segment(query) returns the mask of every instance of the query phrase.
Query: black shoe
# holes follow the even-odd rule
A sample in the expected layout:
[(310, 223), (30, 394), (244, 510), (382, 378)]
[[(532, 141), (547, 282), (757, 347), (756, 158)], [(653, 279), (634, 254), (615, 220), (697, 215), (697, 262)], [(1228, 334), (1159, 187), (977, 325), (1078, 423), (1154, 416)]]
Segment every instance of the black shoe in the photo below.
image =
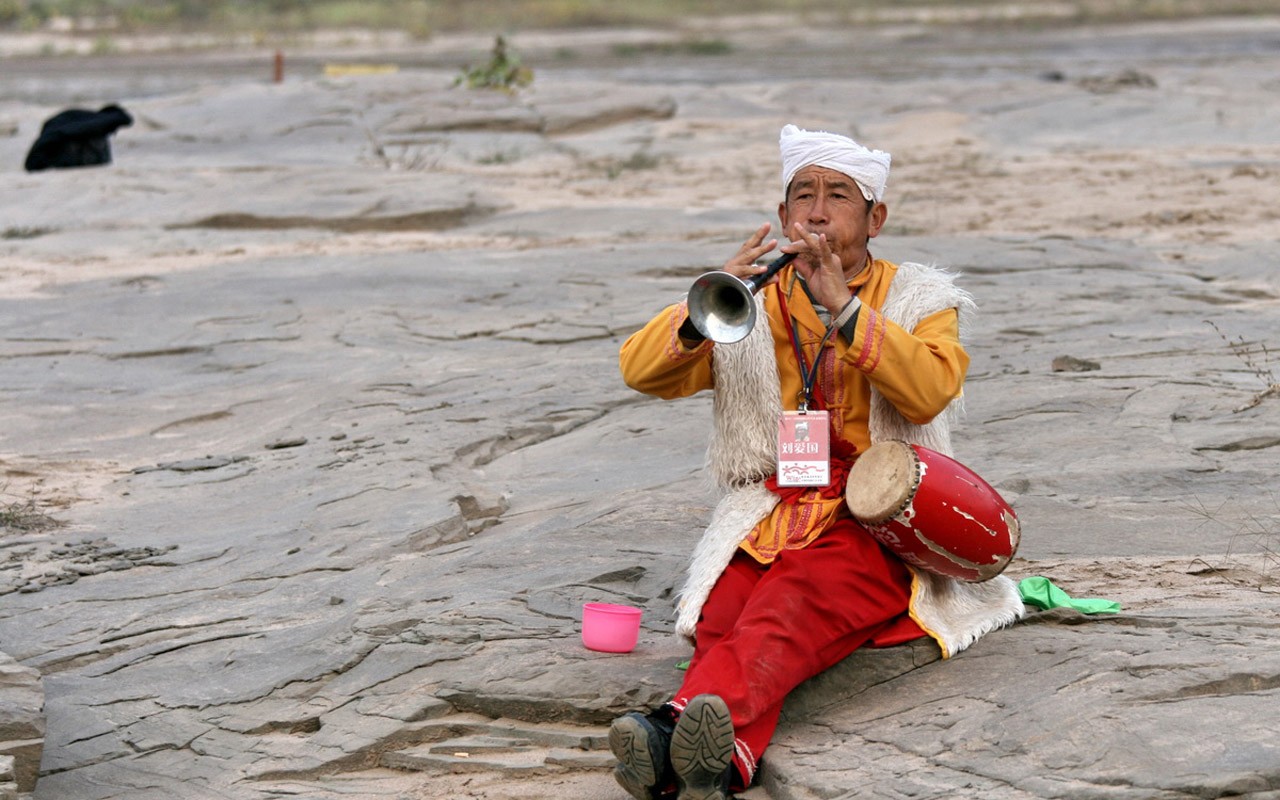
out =
[(719, 696), (704, 693), (691, 699), (677, 721), (672, 734), (670, 749), (670, 757), (679, 787), (679, 800), (727, 800), (729, 796), (729, 782), (735, 743), (734, 730), (729, 709)]
[(673, 727), (669, 719), (660, 713), (646, 716), (638, 712), (630, 712), (612, 722), (609, 734), (609, 746), (619, 762), (614, 771), (615, 780), (636, 800), (658, 800), (670, 794), (665, 790), (675, 782), (669, 763), (669, 751)]

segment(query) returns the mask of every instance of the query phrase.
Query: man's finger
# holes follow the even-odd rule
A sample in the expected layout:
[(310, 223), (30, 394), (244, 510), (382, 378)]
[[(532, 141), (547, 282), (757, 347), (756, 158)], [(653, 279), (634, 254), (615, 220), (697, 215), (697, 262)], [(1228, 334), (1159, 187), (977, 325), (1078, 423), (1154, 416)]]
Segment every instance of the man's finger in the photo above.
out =
[(768, 242), (757, 246), (751, 250), (753, 261), (758, 259), (762, 256), (771, 251), (777, 246), (777, 239), (772, 239)]
[(765, 222), (760, 226), (748, 240), (747, 245), (750, 247), (758, 247), (771, 228), (771, 223)]

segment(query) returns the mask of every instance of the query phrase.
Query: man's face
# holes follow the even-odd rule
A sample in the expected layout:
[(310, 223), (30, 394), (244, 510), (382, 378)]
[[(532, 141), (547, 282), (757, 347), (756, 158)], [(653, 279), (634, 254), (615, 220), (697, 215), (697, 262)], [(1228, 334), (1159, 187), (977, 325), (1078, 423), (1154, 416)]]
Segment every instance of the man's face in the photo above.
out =
[(798, 171), (791, 182), (785, 202), (779, 205), (779, 217), (784, 234), (790, 235), (793, 223), (799, 223), (807, 232), (825, 234), (832, 249), (840, 258), (845, 269), (860, 270), (866, 259), (868, 239), (877, 235), (887, 215), (887, 210), (883, 203), (873, 203), (870, 209), (855, 181), (842, 173), (825, 167), (809, 166)]

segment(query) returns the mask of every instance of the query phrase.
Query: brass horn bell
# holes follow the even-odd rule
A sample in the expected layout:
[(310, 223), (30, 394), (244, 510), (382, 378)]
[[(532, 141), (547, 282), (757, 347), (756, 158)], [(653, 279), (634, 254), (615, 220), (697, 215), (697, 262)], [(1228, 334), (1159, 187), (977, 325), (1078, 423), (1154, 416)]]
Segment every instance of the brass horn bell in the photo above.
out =
[(744, 280), (722, 270), (709, 271), (697, 277), (688, 294), (687, 301), (690, 321), (704, 337), (720, 344), (730, 344), (745, 338), (755, 326), (757, 313), (754, 297), (765, 283), (795, 258), (796, 254), (785, 253), (768, 265), (766, 271)]

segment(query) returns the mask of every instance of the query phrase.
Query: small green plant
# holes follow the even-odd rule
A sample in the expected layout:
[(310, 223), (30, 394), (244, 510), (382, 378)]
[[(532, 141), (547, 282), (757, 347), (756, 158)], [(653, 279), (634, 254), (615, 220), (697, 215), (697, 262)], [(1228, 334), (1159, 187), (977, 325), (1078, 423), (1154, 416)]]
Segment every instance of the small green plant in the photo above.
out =
[(29, 239), (37, 238), (55, 231), (50, 228), (19, 226), (7, 228), (0, 232), (0, 239), (6, 240)]
[(111, 36), (101, 35), (94, 39), (91, 50), (91, 54), (97, 56), (111, 55), (117, 52), (119, 48), (116, 42)]
[(22, 19), (25, 13), (24, 4), (16, 0), (0, 0), (0, 28), (11, 28), (16, 26)]
[(533, 71), (522, 64), (519, 55), (509, 50), (504, 37), (500, 35), (495, 38), (495, 42), (489, 62), (481, 66), (473, 66), (466, 69), (455, 81), (455, 86), (463, 85), (472, 89), (495, 89), (512, 92), (533, 82)]
[(488, 155), (482, 156), (477, 159), (477, 163), (484, 165), (500, 165), (514, 163), (520, 160), (522, 155), (519, 149), (513, 148), (494, 152)]
[(651, 55), (660, 55), (716, 56), (730, 54), (734, 48), (728, 41), (721, 39), (710, 39), (692, 38), (674, 42), (655, 42), (635, 44), (629, 43), (617, 44), (611, 47), (611, 51), (616, 57), (628, 58)]
[(656, 168), (660, 163), (659, 158), (647, 152), (641, 150), (634, 153), (625, 160), (612, 162), (606, 168), (606, 174), (610, 180), (616, 179), (624, 170), (646, 170)]
[(732, 52), (733, 48), (729, 42), (721, 39), (699, 39), (683, 42), (683, 50), (691, 55), (706, 56), (724, 55)]

